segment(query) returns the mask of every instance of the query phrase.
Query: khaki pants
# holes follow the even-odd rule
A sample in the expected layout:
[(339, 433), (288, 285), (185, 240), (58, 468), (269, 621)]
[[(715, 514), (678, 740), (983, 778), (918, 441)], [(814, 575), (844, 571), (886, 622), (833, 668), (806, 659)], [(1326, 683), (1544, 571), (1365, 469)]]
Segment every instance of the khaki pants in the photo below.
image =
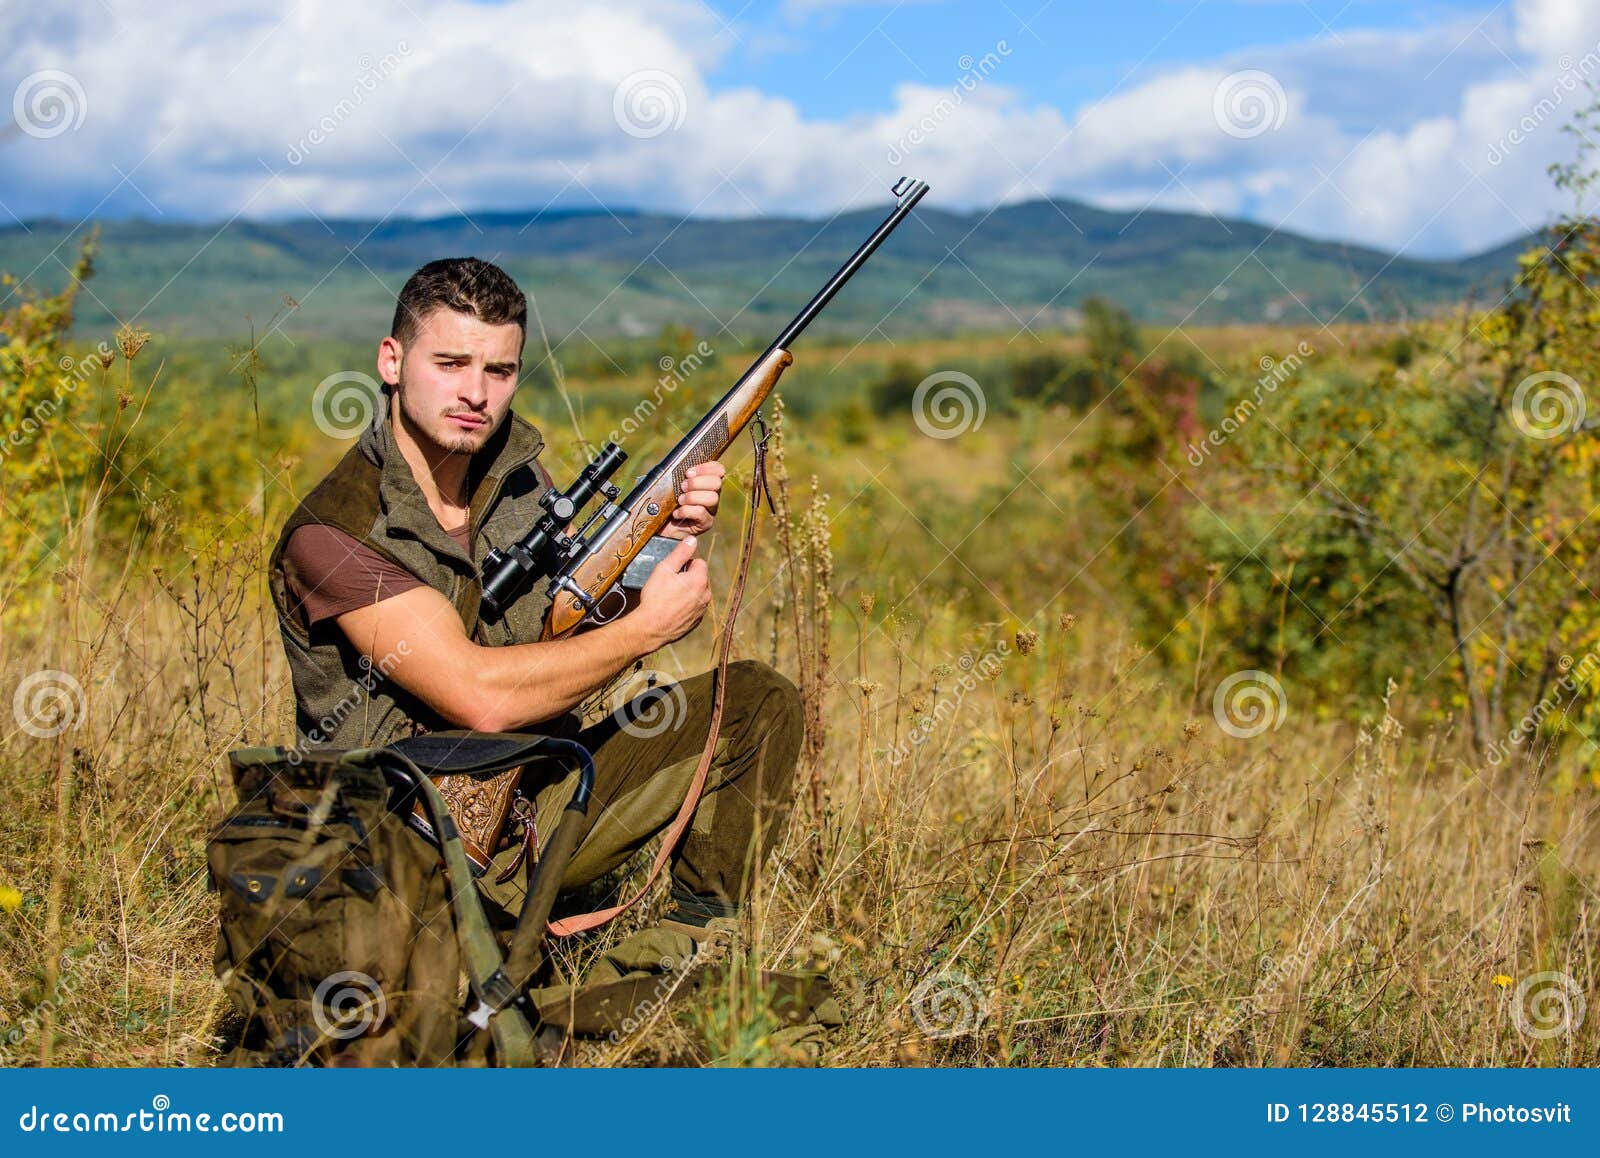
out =
[[(743, 902), (754, 866), (764, 858), (786, 818), (803, 730), (800, 696), (792, 682), (766, 664), (747, 660), (730, 663), (720, 736), (702, 799), (670, 865), (675, 891), (725, 905)], [(714, 671), (647, 691), (573, 737), (592, 753), (597, 775), (588, 813), (588, 827), (564, 876), (563, 891), (581, 887), (616, 869), (668, 826), (683, 803), (710, 728)], [(543, 761), (525, 772), (521, 788), (533, 800), (541, 842), (554, 830), (577, 781), (577, 770)], [(504, 849), (477, 883), (493, 922), (503, 927), (514, 922), (524, 900), (527, 876), (521, 869), (501, 885), (493, 881), (516, 856), (516, 848)]]

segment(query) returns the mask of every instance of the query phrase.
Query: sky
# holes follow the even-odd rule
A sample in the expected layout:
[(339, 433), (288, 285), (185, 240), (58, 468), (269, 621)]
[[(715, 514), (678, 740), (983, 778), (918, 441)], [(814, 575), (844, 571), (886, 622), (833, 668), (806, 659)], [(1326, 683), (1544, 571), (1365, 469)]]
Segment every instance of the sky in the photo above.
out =
[(0, 227), (38, 218), (139, 217), (163, 221), (414, 216), (608, 206), (707, 216), (817, 216), (883, 203), (895, 178), (908, 173), (932, 184), (926, 205), (967, 213), (1052, 196), (1117, 208), (1203, 212), (1428, 258), (1471, 255), (1526, 233), (1575, 206), (1548, 178), (1549, 164), (1573, 159), (1576, 137), (1563, 130), (1600, 80), (1600, 4), (1590, 0), (1392, 3), (1358, 0), (1125, 0), (1116, 4), (1036, 0), (618, 0), (614, 2), (363, 0), (316, 4), (253, 0), (176, 4), (134, 0), (0, 1), (0, 85), (12, 95), (11, 118), (0, 123)]

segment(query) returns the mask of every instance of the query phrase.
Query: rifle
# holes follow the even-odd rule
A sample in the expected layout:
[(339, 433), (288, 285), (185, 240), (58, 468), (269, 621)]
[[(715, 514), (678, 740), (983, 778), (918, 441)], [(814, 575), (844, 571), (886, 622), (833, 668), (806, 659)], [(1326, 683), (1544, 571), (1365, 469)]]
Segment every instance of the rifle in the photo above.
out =
[[(720, 458), (753, 418), (760, 424), (760, 409), (785, 369), (793, 360), (789, 347), (928, 191), (927, 183), (903, 177), (891, 189), (897, 200), (894, 209), (752, 364), (724, 396), (618, 503), (619, 488), (608, 480), (628, 457), (614, 442), (607, 442), (566, 491), (548, 491), (539, 499), (546, 511), (526, 536), (506, 548), (492, 550), (484, 562), (480, 614), (492, 621), (539, 580), (548, 578), (551, 604), (540, 639), (551, 640), (568, 634), (599, 607), (669, 519), (689, 466)], [(566, 533), (575, 515), (598, 494), (607, 500), (575, 533)]]

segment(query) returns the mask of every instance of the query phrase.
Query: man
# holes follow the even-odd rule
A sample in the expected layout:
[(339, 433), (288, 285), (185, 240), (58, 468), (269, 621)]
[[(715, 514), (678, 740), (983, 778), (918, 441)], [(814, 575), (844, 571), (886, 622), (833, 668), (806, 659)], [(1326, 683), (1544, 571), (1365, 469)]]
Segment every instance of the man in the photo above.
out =
[[(680, 542), (651, 575), (625, 614), (562, 639), (538, 641), (548, 599), (540, 585), (491, 624), (477, 618), (478, 578), (485, 554), (523, 535), (543, 512), (537, 500), (553, 483), (536, 458), (544, 444), (538, 430), (512, 412), (526, 330), (525, 296), (500, 268), (472, 257), (431, 262), (408, 279), (376, 358), (387, 404), (354, 447), (289, 517), (272, 559), (271, 586), (294, 684), (300, 742), (345, 747), (381, 745), (405, 735), (448, 728), (555, 733), (575, 738), (593, 753), (597, 773), (589, 828), (562, 882), (567, 890), (588, 883), (620, 865), (668, 825), (682, 804), (709, 730), (713, 672), (690, 678), (642, 709), (673, 712), (669, 726), (636, 727), (625, 710), (584, 729), (574, 707), (635, 662), (695, 630), (711, 601), (706, 564), (694, 557), (698, 537), (713, 527), (724, 471), (718, 462), (691, 467), (665, 535)], [(763, 663), (730, 663), (719, 751), (695, 817), (672, 862), (672, 928), (700, 940), (725, 939), (736, 929), (752, 872), (762, 861), (786, 814), (802, 728), (798, 693), (790, 681)], [(521, 873), (497, 882), (518, 852), (511, 842), (477, 882), (502, 926), (514, 921), (525, 894)], [(572, 777), (529, 770), (522, 783), (536, 830), (552, 828), (572, 789)]]

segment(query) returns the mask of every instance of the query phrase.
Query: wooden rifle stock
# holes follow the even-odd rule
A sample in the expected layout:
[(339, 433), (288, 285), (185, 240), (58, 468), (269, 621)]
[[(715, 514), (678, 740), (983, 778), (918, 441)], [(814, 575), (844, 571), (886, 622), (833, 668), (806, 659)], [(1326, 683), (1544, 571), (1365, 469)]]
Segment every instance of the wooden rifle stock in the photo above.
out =
[(589, 612), (571, 588), (576, 587), (596, 606), (616, 589), (615, 584), (644, 545), (665, 526), (677, 504), (677, 496), (690, 466), (720, 458), (755, 416), (793, 359), (786, 350), (775, 348), (768, 351), (675, 450), (635, 487), (618, 511), (598, 531), (588, 550), (564, 575), (565, 581), (554, 597), (541, 638), (546, 641), (569, 634)]

